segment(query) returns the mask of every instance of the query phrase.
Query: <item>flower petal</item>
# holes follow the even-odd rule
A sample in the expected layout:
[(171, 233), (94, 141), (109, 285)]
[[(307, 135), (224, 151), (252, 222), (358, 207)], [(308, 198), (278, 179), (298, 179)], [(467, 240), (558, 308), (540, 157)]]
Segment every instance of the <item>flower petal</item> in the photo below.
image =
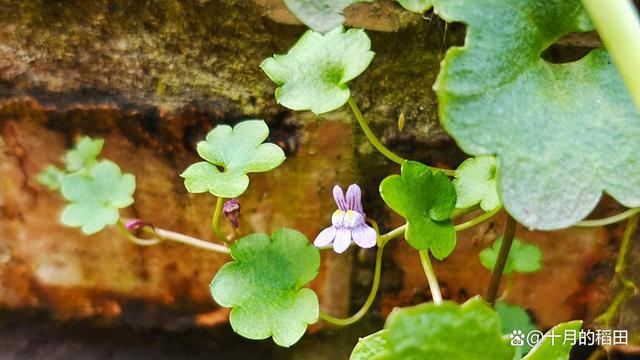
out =
[(344, 224), (344, 221), (346, 214), (344, 211), (340, 210), (336, 210), (332, 215), (332, 222), (333, 226), (337, 228), (341, 228)]
[(340, 186), (336, 185), (335, 185), (333, 189), (333, 194), (336, 204), (340, 210), (344, 211), (348, 210), (343, 191)]
[(360, 213), (364, 216), (363, 208), (361, 202), (361, 191), (360, 187), (356, 184), (351, 184), (347, 190), (346, 197), (347, 208), (356, 211)]
[(341, 228), (337, 230), (336, 238), (333, 243), (333, 247), (335, 252), (340, 254), (344, 252), (349, 246), (351, 242), (351, 229)]
[(317, 236), (314, 242), (314, 245), (318, 247), (329, 245), (333, 241), (336, 236), (337, 229), (335, 227), (331, 226), (321, 231)]
[(365, 224), (362, 224), (354, 229), (352, 232), (353, 240), (357, 245), (363, 248), (370, 248), (376, 245), (377, 239), (377, 234), (375, 230), (371, 227)]

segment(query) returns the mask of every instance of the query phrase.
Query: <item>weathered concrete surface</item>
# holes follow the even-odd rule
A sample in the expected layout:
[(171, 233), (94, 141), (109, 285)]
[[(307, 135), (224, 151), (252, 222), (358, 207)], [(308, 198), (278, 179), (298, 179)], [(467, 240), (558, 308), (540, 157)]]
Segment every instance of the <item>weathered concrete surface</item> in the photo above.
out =
[[(358, 182), (363, 186), (366, 212), (387, 228), (398, 224), (376, 193), (381, 178), (398, 169), (374, 152), (344, 110), (317, 119), (306, 113), (292, 113), (278, 106), (273, 99), (274, 87), (258, 67), (263, 58), (289, 48), (305, 28), (291, 24), (291, 16), (274, 0), (164, 1), (130, 2), (121, 0), (63, 1), (0, 1), (0, 306), (8, 309), (39, 308), (61, 319), (91, 318), (173, 328), (217, 324), (226, 320), (226, 310), (219, 310), (210, 297), (207, 284), (226, 258), (170, 243), (144, 249), (128, 243), (112, 229), (89, 238), (56, 222), (64, 202), (35, 183), (33, 177), (46, 163), (57, 161), (76, 135), (87, 134), (107, 139), (104, 155), (138, 177), (136, 203), (128, 212), (162, 227), (209, 239), (208, 223), (214, 199), (207, 195), (187, 195), (178, 174), (197, 158), (193, 147), (216, 123), (233, 123), (246, 118), (263, 117), (272, 127), (271, 140), (284, 147), (289, 160), (271, 173), (254, 175), (250, 189), (243, 198), (242, 232), (269, 231), (281, 226), (297, 228), (311, 238), (328, 223), (333, 206), (330, 191), (332, 184)], [(352, 91), (376, 131), (391, 148), (408, 157), (432, 164), (454, 167), (465, 157), (437, 125), (436, 100), (431, 88), (446, 47), (462, 41), (463, 29), (406, 13), (390, 0), (349, 11), (349, 22), (369, 27), (376, 58), (367, 72), (351, 84)], [(519, 232), (521, 238), (542, 246), (545, 266), (539, 274), (514, 276), (507, 300), (529, 307), (542, 328), (573, 318), (591, 319), (602, 311), (611, 295), (608, 286), (620, 230), (616, 227), (603, 230), (570, 230), (554, 233)], [(373, 252), (358, 251), (349, 256), (326, 256), (320, 278), (314, 284), (325, 310), (337, 315), (359, 306), (369, 289)], [(485, 291), (489, 275), (480, 265), (476, 254), (491, 243), (500, 231), (500, 218), (460, 235), (458, 249), (449, 260), (435, 265), (448, 298), (460, 300)], [(429, 298), (417, 254), (397, 239), (385, 257), (381, 300), (373, 313), (385, 316), (392, 307), (414, 304)], [(405, 131), (399, 131), (395, 123), (401, 113), (406, 117)], [(602, 214), (619, 210), (603, 209)]]

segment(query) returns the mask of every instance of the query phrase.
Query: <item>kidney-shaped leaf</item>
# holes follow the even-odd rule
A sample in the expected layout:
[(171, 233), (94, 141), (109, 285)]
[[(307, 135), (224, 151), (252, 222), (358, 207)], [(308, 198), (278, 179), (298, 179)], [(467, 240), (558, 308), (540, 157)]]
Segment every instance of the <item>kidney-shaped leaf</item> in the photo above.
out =
[(386, 332), (382, 334), (386, 339), (386, 350), (371, 359), (380, 360), (394, 360), (398, 359), (409, 360), (427, 359), (470, 360), (478, 359), (511, 360), (514, 354), (514, 348), (509, 344), (509, 340), (502, 336), (497, 313), (481, 299), (477, 297), (471, 299), (462, 305), (447, 301), (442, 304), (427, 303), (412, 307), (395, 310), (389, 316), (385, 326)]
[(413, 161), (405, 161), (401, 167), (401, 175), (392, 175), (384, 179), (380, 185), (380, 194), (389, 207), (407, 220), (406, 238), (410, 245), (417, 249), (425, 250), (430, 249), (432, 254), (438, 259), (446, 258), (453, 250), (456, 242), (456, 234), (450, 217), (455, 206), (456, 199), (455, 190), (450, 180), (442, 171), (436, 171), (423, 164)]
[(345, 104), (350, 96), (350, 91), (346, 83), (361, 74), (368, 66), (373, 58), (374, 54), (370, 49), (371, 43), (365, 32), (360, 29), (351, 29), (345, 32), (341, 26), (325, 34), (311, 31), (306, 32), (286, 55), (276, 55), (263, 61), (261, 68), (278, 86), (275, 93), (278, 103), (292, 110), (309, 110), (316, 114), (325, 113), (336, 109)]
[(304, 235), (295, 230), (281, 229), (273, 233), (271, 238), (264, 234), (251, 234), (234, 243), (230, 253), (235, 260), (221, 267), (211, 284), (212, 295), (219, 304), (225, 307), (231, 307), (230, 322), (235, 332), (249, 339), (264, 339), (271, 337), (279, 345), (288, 347), (298, 341), (305, 331), (308, 325), (316, 322), (319, 315), (319, 305), (317, 296), (311, 289), (303, 287), (316, 277), (319, 269), (320, 257), (318, 249), (309, 243)]
[(349, 360), (371, 360), (388, 352), (389, 346), (386, 336), (388, 330), (384, 329), (359, 339), (350, 356)]
[[(269, 171), (280, 165), (285, 159), (285, 154), (279, 146), (271, 143), (263, 143), (269, 133), (268, 127), (263, 120), (247, 120), (239, 123), (232, 128), (227, 125), (218, 125), (206, 136), (206, 140), (201, 142), (197, 146), (198, 154), (207, 161), (193, 164), (180, 175), (185, 179), (185, 186), (189, 192), (196, 193), (210, 192), (214, 195), (226, 198), (233, 198), (239, 196), (247, 189), (249, 182), (248, 173)], [(219, 167), (224, 169), (220, 172)]]
[(579, 0), (533, 1), (507, 0), (497, 2), (490, 0), (444, 0), (435, 2), (437, 13), (447, 21), (465, 22), (468, 26), (465, 47), (454, 47), (448, 51), (434, 88), (439, 98), (441, 122), (465, 152), (476, 155), (497, 155), (500, 174), (498, 188), (505, 207), (517, 220), (533, 229), (555, 229), (570, 226), (589, 214), (605, 191), (625, 206), (640, 206), (640, 125), (640, 118), (608, 54), (602, 49), (593, 51), (578, 61), (561, 64), (549, 63), (540, 57), (541, 52), (567, 33), (592, 30), (592, 26)]
[(341, 25), (345, 19), (342, 13), (344, 9), (353, 4), (367, 2), (373, 2), (376, 0), (284, 0), (285, 4), (294, 15), (302, 22), (310, 28), (315, 31), (323, 33), (333, 29)]
[(130, 174), (122, 174), (120, 168), (114, 163), (108, 160), (102, 160), (97, 163), (87, 172), (78, 172), (63, 176), (61, 184), (61, 193), (71, 203), (62, 211), (61, 222), (67, 226), (78, 227), (86, 234), (91, 234), (99, 232), (107, 225), (114, 225), (119, 219), (119, 208), (127, 207), (134, 202), (133, 195), (136, 185), (134, 176)]

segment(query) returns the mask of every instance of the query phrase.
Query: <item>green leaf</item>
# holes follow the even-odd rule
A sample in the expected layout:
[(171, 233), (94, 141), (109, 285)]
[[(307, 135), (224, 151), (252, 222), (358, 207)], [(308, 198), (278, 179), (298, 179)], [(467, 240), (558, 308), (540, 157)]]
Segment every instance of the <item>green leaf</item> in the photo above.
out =
[[(514, 239), (507, 259), (503, 273), (508, 274), (513, 272), (526, 273), (537, 272), (541, 267), (541, 261), (542, 255), (541, 251), (536, 245), (523, 243), (517, 239)], [(492, 247), (484, 249), (479, 254), (480, 261), (486, 269), (493, 270), (497, 259), (502, 241), (502, 236), (495, 240)]]
[(65, 174), (64, 172), (55, 166), (49, 164), (44, 170), (37, 175), (36, 181), (42, 185), (46, 186), (49, 190), (54, 191), (58, 190), (60, 188), (60, 184)]
[(381, 356), (388, 352), (389, 346), (386, 336), (387, 330), (385, 329), (372, 334), (360, 339), (350, 355), (350, 360), (369, 360), (373, 359), (377, 356)]
[[(532, 331), (537, 330), (536, 326), (533, 323), (531, 318), (524, 308), (517, 305), (511, 305), (501, 301), (498, 301), (495, 306), (495, 309), (499, 317), (502, 334), (507, 336), (519, 330), (525, 335)], [(531, 347), (525, 340), (523, 345), (517, 347), (521, 354), (525, 354), (530, 351)]]
[(498, 189), (504, 206), (511, 215), (530, 228), (547, 230), (568, 227), (588, 215), (598, 202), (603, 190), (627, 207), (640, 206), (640, 159), (640, 117), (606, 51), (602, 49), (592, 51), (582, 59), (571, 63), (553, 64), (542, 59), (539, 54), (567, 33), (589, 31), (593, 28), (579, 0), (533, 1), (509, 0), (445, 0), (436, 2), (437, 13), (448, 22), (464, 22), (468, 25), (465, 46), (449, 48), (434, 88), (438, 95), (442, 125), (465, 152), (475, 155), (496, 155), (498, 159)]
[(75, 148), (67, 152), (65, 158), (66, 168), (68, 172), (75, 172), (87, 166), (91, 166), (96, 163), (96, 159), (102, 150), (104, 143), (104, 139), (93, 139), (85, 135), (76, 145)]
[(407, 10), (418, 13), (424, 13), (431, 8), (433, 4), (433, 0), (397, 0), (399, 4)]
[(81, 172), (65, 175), (62, 180), (61, 187), (62, 194), (70, 203), (63, 211), (60, 219), (63, 224), (73, 227), (80, 227), (85, 234), (92, 234), (100, 231), (107, 225), (113, 225), (118, 221), (119, 217), (118, 209), (126, 207), (133, 204), (134, 200), (132, 196), (135, 190), (135, 177), (130, 174), (122, 174), (120, 168), (114, 163), (108, 160), (102, 160), (86, 172)]
[(388, 351), (372, 358), (376, 360), (394, 360), (398, 359), (409, 360), (430, 359), (465, 360), (484, 359), (509, 360), (513, 359), (514, 349), (509, 343), (508, 339), (502, 336), (497, 313), (481, 299), (477, 297), (471, 299), (462, 305), (447, 301), (439, 305), (427, 303), (412, 307), (394, 310), (388, 318), (385, 326)]
[(565, 335), (568, 332), (572, 332), (577, 335), (572, 339), (578, 339), (580, 330), (582, 326), (582, 321), (577, 320), (559, 324), (546, 333), (544, 337), (541, 345), (533, 349), (528, 355), (523, 358), (525, 360), (568, 360), (572, 346), (571, 341), (565, 341)]
[(376, 0), (284, 0), (287, 7), (299, 20), (313, 30), (319, 32), (324, 33), (341, 25), (344, 21), (343, 10), (356, 3), (373, 2)]
[(279, 166), (285, 159), (285, 155), (282, 149), (275, 144), (262, 142), (268, 137), (269, 131), (268, 127), (263, 120), (247, 120), (239, 123), (232, 128), (227, 125), (218, 125), (208, 134), (205, 141), (200, 142), (197, 146), (197, 152), (207, 162), (199, 162), (191, 165), (180, 176), (184, 178), (185, 186), (189, 192), (196, 193), (209, 192), (216, 196), (227, 198), (239, 197), (247, 188), (249, 184), (247, 173), (264, 172), (271, 170)]
[(456, 190), (457, 198), (456, 207), (461, 209), (468, 208), (479, 204), (482, 209), (487, 212), (495, 209), (501, 205), (496, 186), (496, 162), (495, 157), (489, 156), (482, 156), (474, 158), (470, 158), (464, 161), (455, 171), (455, 179), (453, 182)]
[(287, 347), (297, 342), (303, 335), (308, 325), (316, 322), (319, 315), (319, 305), (317, 296), (311, 289), (303, 287), (316, 277), (319, 269), (320, 257), (318, 249), (309, 243), (304, 235), (294, 230), (280, 229), (273, 233), (271, 238), (264, 234), (254, 234), (246, 236), (233, 244), (231, 254), (235, 261), (226, 264), (218, 272), (212, 282), (211, 289), (213, 297), (221, 306), (231, 307), (230, 322), (235, 332), (249, 339), (265, 339), (272, 336), (276, 344)]
[(346, 83), (361, 74), (368, 66), (373, 59), (374, 53), (370, 51), (371, 43), (365, 32), (360, 29), (351, 29), (345, 32), (341, 26), (323, 35), (317, 32), (307, 31), (286, 55), (276, 55), (263, 61), (260, 68), (278, 85), (275, 94), (278, 103), (292, 110), (309, 110), (316, 114), (324, 113), (337, 109), (346, 103), (350, 95), (350, 91)]
[(389, 207), (406, 219), (407, 223), (406, 238), (410, 245), (417, 249), (425, 250), (430, 249), (434, 257), (441, 260), (448, 256), (455, 249), (456, 239), (456, 234), (450, 217), (455, 206), (456, 198), (455, 190), (452, 183), (442, 171), (435, 171), (423, 164), (413, 161), (405, 161), (401, 168), (401, 175), (392, 175), (384, 179), (380, 185), (380, 194)]

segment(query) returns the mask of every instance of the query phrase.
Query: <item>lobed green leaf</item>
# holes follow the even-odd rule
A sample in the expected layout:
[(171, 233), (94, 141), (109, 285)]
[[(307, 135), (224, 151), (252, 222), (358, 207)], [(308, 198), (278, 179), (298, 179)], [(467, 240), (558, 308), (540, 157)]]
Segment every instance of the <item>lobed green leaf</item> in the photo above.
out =
[(624, 205), (631, 207), (640, 206), (640, 165), (640, 127), (640, 117), (606, 51), (602, 49), (594, 50), (578, 61), (561, 64), (550, 63), (539, 57), (543, 51), (567, 33), (594, 30), (579, 0), (544, 1), (436, 0), (436, 13), (448, 22), (463, 22), (467, 24), (467, 36), (464, 47), (449, 48), (434, 88), (438, 96), (441, 122), (446, 130), (466, 153), (477, 155), (495, 155), (498, 159), (498, 189), (506, 210), (517, 220), (530, 228), (548, 230), (568, 227), (585, 217), (595, 207), (604, 191)]
[(260, 67), (278, 87), (275, 92), (275, 96), (278, 103), (292, 110), (309, 110), (316, 114), (324, 113), (337, 109), (346, 103), (350, 95), (350, 91), (346, 83), (361, 74), (368, 66), (374, 57), (374, 53), (370, 51), (371, 43), (365, 32), (360, 29), (351, 29), (345, 32), (344, 27), (339, 27), (325, 34), (312, 31), (307, 31), (286, 55), (276, 55), (263, 61)]
[(430, 249), (434, 257), (441, 260), (448, 256), (455, 248), (456, 236), (453, 224), (450, 218), (456, 202), (456, 196), (454, 186), (443, 172), (434, 170), (423, 164), (413, 161), (405, 161), (401, 167), (401, 175), (393, 175), (386, 178), (380, 183), (380, 194), (389, 207), (406, 219), (407, 225), (405, 236), (410, 245), (417, 249), (423, 250)]
[[(513, 272), (526, 273), (537, 272), (541, 267), (542, 251), (535, 245), (522, 243), (519, 239), (514, 239), (506, 261), (503, 273), (508, 274)], [(493, 270), (498, 257), (499, 251), (502, 241), (502, 236), (496, 239), (491, 248), (487, 248), (482, 250), (479, 255), (480, 261), (486, 269)]]
[(283, 0), (290, 11), (303, 23), (313, 30), (322, 33), (329, 31), (343, 24), (345, 19), (342, 13), (348, 7), (353, 4), (366, 2), (370, 3), (376, 0)]
[(501, 205), (496, 186), (496, 162), (495, 157), (489, 156), (482, 156), (474, 158), (470, 158), (464, 161), (455, 171), (455, 180), (453, 181), (456, 191), (457, 198), (456, 207), (462, 209), (469, 208), (478, 204), (485, 211), (490, 211), (495, 209)]
[(302, 288), (317, 276), (320, 263), (320, 257), (318, 249), (309, 243), (304, 235), (294, 230), (280, 228), (270, 236), (263, 234), (254, 234), (246, 236), (234, 243), (230, 253), (235, 260), (221, 267), (210, 285), (214, 299), (222, 306), (231, 307), (230, 322), (235, 332), (249, 339), (265, 339), (271, 336), (276, 344), (287, 347), (297, 342), (304, 333), (308, 325), (316, 322), (319, 315), (319, 303), (316, 295), (311, 289)]
[(193, 164), (184, 171), (180, 176), (184, 178), (185, 186), (189, 192), (196, 193), (209, 192), (216, 196), (227, 198), (239, 197), (249, 186), (248, 173), (265, 172), (278, 167), (285, 159), (285, 155), (282, 149), (275, 144), (262, 142), (268, 137), (269, 131), (268, 127), (263, 120), (248, 120), (239, 123), (233, 127), (226, 125), (218, 125), (206, 136), (206, 140), (201, 142), (197, 146), (197, 152), (206, 161)]

